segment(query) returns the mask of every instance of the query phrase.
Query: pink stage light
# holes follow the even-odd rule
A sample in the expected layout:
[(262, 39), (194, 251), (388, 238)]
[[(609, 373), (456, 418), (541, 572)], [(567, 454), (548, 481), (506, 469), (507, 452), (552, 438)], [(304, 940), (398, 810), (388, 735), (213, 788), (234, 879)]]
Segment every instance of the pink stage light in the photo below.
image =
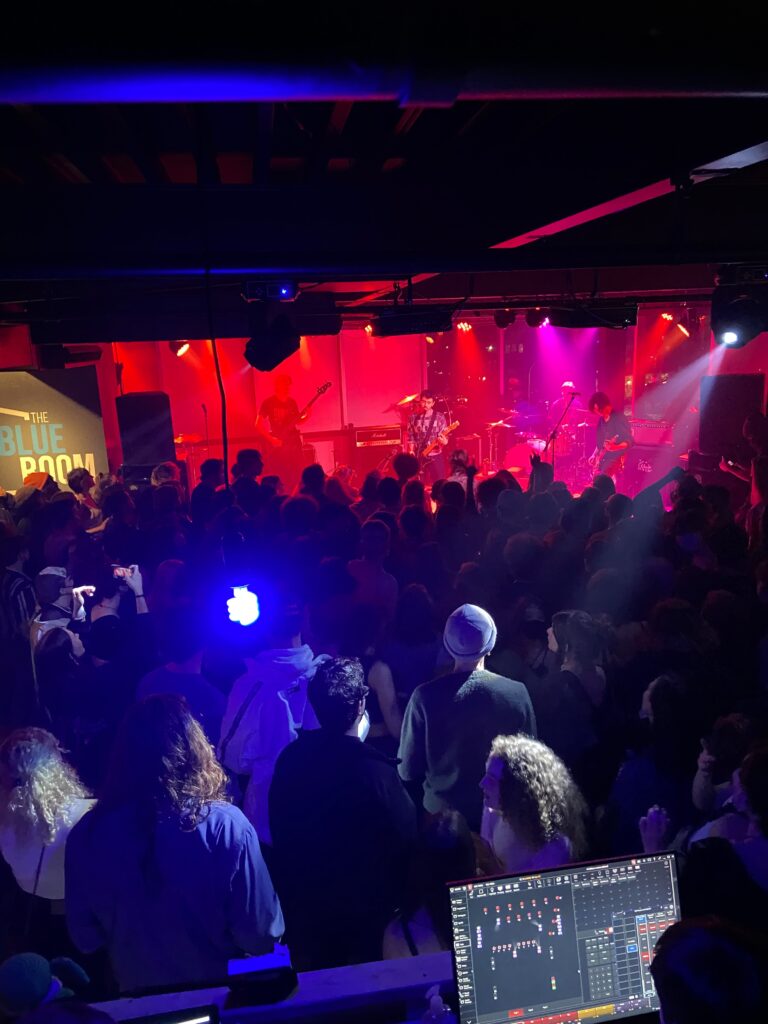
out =
[(461, 320), (456, 323), (456, 327), (459, 331), (466, 332), (472, 330), (472, 324), (465, 320)]

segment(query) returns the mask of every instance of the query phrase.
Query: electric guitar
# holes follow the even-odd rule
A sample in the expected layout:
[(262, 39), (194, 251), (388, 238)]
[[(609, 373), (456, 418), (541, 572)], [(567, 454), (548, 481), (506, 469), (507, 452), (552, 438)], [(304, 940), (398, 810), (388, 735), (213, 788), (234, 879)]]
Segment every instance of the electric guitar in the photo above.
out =
[(317, 388), (316, 392), (303, 408), (280, 424), (280, 434), (278, 435), (271, 432), (267, 435), (271, 442), (275, 446), (281, 446), (286, 442), (290, 443), (292, 434), (296, 435), (296, 444), (300, 443), (297, 426), (316, 401), (332, 387), (332, 381), (327, 381)]
[(622, 448), (617, 450), (613, 446), (619, 443), (619, 437), (617, 434), (614, 438), (606, 440), (601, 447), (596, 447), (593, 453), (588, 460), (588, 464), (596, 474), (603, 472), (607, 466), (613, 467), (619, 472), (623, 467), (626, 455), (626, 449)]
[(299, 422), (317, 400), (329, 390), (332, 386), (332, 381), (327, 381), (318, 387), (315, 394), (299, 412), (297, 417), (294, 423), (288, 423), (292, 426)]
[(460, 424), (459, 420), (454, 422), (444, 429), (438, 437), (427, 445), (420, 453), (420, 457), (424, 458), (430, 455), (441, 447), (441, 438), (446, 437), (456, 430)]

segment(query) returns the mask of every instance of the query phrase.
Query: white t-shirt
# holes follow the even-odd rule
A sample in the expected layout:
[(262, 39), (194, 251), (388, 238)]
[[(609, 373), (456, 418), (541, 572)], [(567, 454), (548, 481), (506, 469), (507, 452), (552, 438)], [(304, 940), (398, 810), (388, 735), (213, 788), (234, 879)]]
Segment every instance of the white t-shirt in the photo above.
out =
[(49, 900), (63, 900), (65, 896), (65, 886), (64, 871), (66, 842), (72, 829), (95, 804), (95, 800), (75, 798), (60, 814), (58, 827), (53, 842), (45, 847), (39, 841), (19, 837), (11, 826), (0, 828), (0, 852), (9, 865), (20, 888), (31, 895), (35, 891), (35, 880), (41, 853), (44, 849), (36, 895)]

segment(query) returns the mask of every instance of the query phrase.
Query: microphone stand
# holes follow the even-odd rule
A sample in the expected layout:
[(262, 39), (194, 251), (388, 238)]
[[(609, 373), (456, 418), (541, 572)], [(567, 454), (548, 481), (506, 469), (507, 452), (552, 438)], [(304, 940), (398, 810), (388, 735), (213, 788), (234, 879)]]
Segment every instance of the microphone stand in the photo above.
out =
[(556, 442), (559, 432), (561, 426), (576, 398), (576, 394), (574, 391), (570, 396), (567, 404), (560, 418), (550, 434), (546, 445), (542, 455), (546, 455), (551, 445), (551, 451), (552, 457), (551, 462), (553, 470), (553, 480), (555, 475), (555, 466)]

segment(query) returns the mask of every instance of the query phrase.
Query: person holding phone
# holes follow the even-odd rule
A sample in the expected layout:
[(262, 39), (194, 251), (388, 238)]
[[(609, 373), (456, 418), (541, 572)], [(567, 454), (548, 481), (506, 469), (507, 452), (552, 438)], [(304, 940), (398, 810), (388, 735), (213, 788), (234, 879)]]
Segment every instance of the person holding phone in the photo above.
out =
[(143, 592), (144, 586), (143, 579), (138, 565), (125, 566), (114, 565), (103, 573), (96, 586), (94, 596), (95, 602), (90, 611), (90, 620), (91, 624), (106, 616), (120, 617), (121, 600), (126, 593), (131, 593), (135, 599), (137, 614), (147, 614), (148, 606)]
[(49, 566), (38, 572), (34, 582), (38, 610), (32, 621), (30, 629), (30, 641), (33, 651), (46, 632), (57, 627), (64, 629), (69, 633), (73, 643), (73, 651), (76, 657), (81, 657), (84, 649), (78, 633), (84, 626), (86, 622), (85, 597), (92, 597), (96, 587), (89, 585), (75, 587), (65, 568), (57, 566)]

